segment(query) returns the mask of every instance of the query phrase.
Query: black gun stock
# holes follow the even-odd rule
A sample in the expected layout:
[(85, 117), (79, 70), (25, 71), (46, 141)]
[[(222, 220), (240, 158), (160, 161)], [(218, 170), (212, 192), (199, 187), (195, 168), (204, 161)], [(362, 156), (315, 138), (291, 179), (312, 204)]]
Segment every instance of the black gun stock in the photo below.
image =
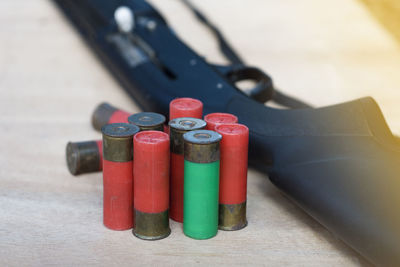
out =
[[(267, 172), (271, 181), (308, 213), (341, 239), (372, 262), (379, 265), (400, 265), (400, 218), (398, 206), (400, 202), (399, 192), (400, 184), (400, 147), (387, 125), (379, 108), (372, 98), (365, 98), (333, 106), (315, 109), (281, 110), (269, 108), (251, 98), (235, 87), (232, 77), (238, 66), (219, 67), (208, 63), (179, 40), (159, 13), (143, 0), (54, 0), (77, 28), (105, 65), (143, 110), (159, 112), (167, 115), (169, 102), (176, 97), (194, 97), (204, 102), (204, 113), (227, 112), (237, 115), (240, 122), (248, 126), (250, 130), (250, 162), (252, 166)], [(118, 6), (128, 6), (135, 14), (135, 28), (129, 33), (120, 32), (114, 18), (114, 12)]]

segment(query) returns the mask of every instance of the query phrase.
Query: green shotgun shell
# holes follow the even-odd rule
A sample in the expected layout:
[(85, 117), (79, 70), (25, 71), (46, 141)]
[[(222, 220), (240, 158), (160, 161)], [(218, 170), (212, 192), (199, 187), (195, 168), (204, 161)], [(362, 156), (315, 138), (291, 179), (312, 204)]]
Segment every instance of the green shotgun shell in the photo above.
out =
[(165, 116), (162, 115), (157, 113), (149, 112), (141, 112), (132, 115), (128, 117), (128, 122), (137, 126), (140, 128), (140, 131), (147, 131), (151, 130), (158, 131), (164, 131), (164, 124), (166, 120)]
[(216, 236), (218, 229), (218, 213), (219, 191), (220, 144), (222, 137), (219, 133), (207, 130), (196, 130), (184, 134), (184, 201), (183, 228), (184, 234), (195, 239), (206, 239)]

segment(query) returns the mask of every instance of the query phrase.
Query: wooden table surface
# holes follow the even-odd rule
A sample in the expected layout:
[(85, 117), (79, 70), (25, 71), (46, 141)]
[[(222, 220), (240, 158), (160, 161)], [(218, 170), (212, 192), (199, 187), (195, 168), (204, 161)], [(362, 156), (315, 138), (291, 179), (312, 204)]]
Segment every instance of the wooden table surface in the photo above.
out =
[[(248, 203), (248, 227), (238, 232), (219, 232), (215, 238), (204, 241), (191, 240), (182, 234), (182, 225), (171, 221), (172, 235), (166, 239), (155, 242), (142, 241), (132, 236), (130, 231), (114, 232), (102, 226), (102, 175), (99, 173), (74, 177), (67, 171), (64, 154), (66, 142), (97, 139), (101, 136), (90, 126), (90, 114), (99, 102), (106, 101), (133, 112), (139, 111), (133, 102), (100, 64), (73, 29), (50, 1), (2, 0), (0, 4), (0, 260), (0, 266), (32, 266), (53, 265), (76, 266), (105, 265), (209, 265), (328, 266), (350, 266), (369, 265), (366, 261), (283, 196), (269, 181), (265, 174), (249, 170)], [(196, 0), (196, 4), (219, 25), (247, 62), (260, 67), (271, 74), (279, 88), (316, 106), (323, 106), (370, 95), (378, 101), (393, 131), (400, 134), (400, 48), (393, 37), (375, 20), (361, 2), (354, 0), (282, 0), (278, 1), (270, 0)], [(224, 59), (218, 52), (215, 41), (207, 30), (197, 23), (190, 12), (177, 0), (153, 0), (182, 38), (211, 62), (224, 63)]]

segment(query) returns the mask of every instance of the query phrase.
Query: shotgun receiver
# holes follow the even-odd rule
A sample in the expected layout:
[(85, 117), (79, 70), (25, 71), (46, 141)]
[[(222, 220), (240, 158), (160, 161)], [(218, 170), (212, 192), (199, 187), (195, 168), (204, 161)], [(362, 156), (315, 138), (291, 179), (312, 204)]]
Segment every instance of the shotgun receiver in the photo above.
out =
[[(54, 0), (79, 31), (101, 61), (118, 80), (122, 86), (143, 110), (168, 114), (169, 101), (177, 97), (194, 97), (204, 102), (204, 113), (225, 112), (235, 114), (250, 130), (249, 162), (252, 166), (267, 173), (271, 182), (326, 228), (376, 265), (400, 265), (400, 147), (388, 126), (378, 106), (372, 98), (368, 97), (337, 105), (317, 109), (306, 108), (297, 102), (298, 109), (275, 109), (265, 106), (264, 102), (281, 94), (274, 91), (271, 79), (257, 68), (246, 67), (238, 62), (229, 66), (218, 66), (210, 64), (183, 43), (154, 8), (142, 0)], [(235, 86), (235, 82), (243, 79), (252, 79), (258, 84), (250, 93), (244, 93)], [(121, 18), (115, 17), (117, 8), (122, 6), (131, 11), (131, 16), (125, 12)], [(195, 14), (202, 19), (201, 14)]]

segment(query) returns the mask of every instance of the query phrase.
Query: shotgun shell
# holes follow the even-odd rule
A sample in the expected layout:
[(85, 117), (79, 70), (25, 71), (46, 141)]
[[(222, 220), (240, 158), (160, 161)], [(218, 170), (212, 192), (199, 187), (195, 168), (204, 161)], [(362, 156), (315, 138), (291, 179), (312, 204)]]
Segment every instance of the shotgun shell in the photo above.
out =
[(215, 130), (215, 127), (220, 124), (232, 123), (236, 123), (238, 122), (238, 118), (235, 115), (227, 113), (210, 113), (204, 117), (205, 122), (206, 120), (207, 125), (206, 129), (211, 130)]
[(66, 147), (66, 155), (67, 165), (69, 170), (72, 175), (76, 175), (93, 172), (98, 172), (102, 170), (102, 143), (101, 139), (96, 141), (72, 142), (68, 143)]
[(203, 105), (203, 103), (199, 100), (191, 98), (179, 98), (172, 100), (170, 103), (169, 113), (169, 117), (170, 121), (176, 118), (187, 117), (202, 119)]
[(183, 134), (189, 131), (194, 130), (202, 129), (206, 126), (206, 122), (200, 119), (192, 118), (177, 118), (169, 122), (170, 130), (170, 147), (171, 151), (170, 180), (170, 217), (174, 220), (178, 222), (183, 222), (183, 192), (184, 170), (184, 145)]
[(218, 203), (219, 189), (220, 145), (221, 135), (217, 132), (206, 130), (197, 130), (183, 134), (184, 142), (184, 209), (183, 230), (185, 235), (195, 239), (207, 239), (216, 235), (218, 228)]
[(166, 118), (162, 115), (157, 113), (149, 112), (140, 112), (142, 113), (137, 113), (132, 115), (128, 117), (128, 122), (137, 126), (140, 128), (140, 131), (147, 131), (151, 130), (156, 131), (164, 131), (164, 124), (166, 120)]
[(102, 129), (103, 137), (103, 221), (105, 226), (113, 230), (126, 230), (133, 228), (133, 135), (139, 132), (139, 128), (135, 125), (124, 123), (106, 124)]
[(243, 228), (247, 225), (246, 214), (247, 177), (248, 148), (249, 138), (249, 130), (245, 125), (239, 124), (221, 124), (216, 126), (215, 130), (223, 136), (222, 140), (220, 144), (221, 161), (220, 172), (219, 210), (219, 229), (224, 230), (238, 230)]
[(133, 234), (139, 238), (147, 240), (156, 240), (164, 238), (170, 234), (169, 221), (169, 184), (170, 144), (168, 134), (158, 131), (146, 131), (138, 133), (134, 137), (134, 166), (133, 170), (134, 174), (134, 212), (135, 218)]
[(100, 131), (104, 125), (108, 124), (117, 123), (126, 123), (128, 122), (128, 118), (131, 114), (125, 111), (118, 109), (107, 103), (100, 103), (95, 110), (92, 115), (92, 124), (95, 129)]

